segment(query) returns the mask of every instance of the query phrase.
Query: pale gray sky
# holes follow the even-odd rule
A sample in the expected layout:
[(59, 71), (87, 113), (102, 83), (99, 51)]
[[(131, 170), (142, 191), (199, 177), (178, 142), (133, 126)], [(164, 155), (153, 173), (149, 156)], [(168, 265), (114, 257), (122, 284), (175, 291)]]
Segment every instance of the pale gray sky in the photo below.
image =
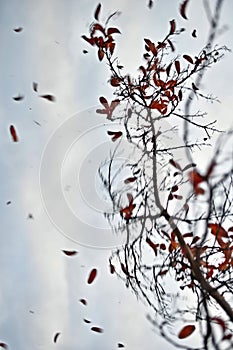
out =
[[(0, 321), (0, 342), (7, 342), (9, 349), (26, 350), (48, 350), (52, 349), (73, 350), (116, 349), (118, 342), (125, 344), (125, 349), (174, 349), (157, 336), (146, 319), (147, 310), (122, 283), (109, 273), (108, 264), (109, 250), (91, 249), (78, 244), (63, 236), (49, 218), (42, 201), (40, 190), (39, 175), (42, 156), (46, 145), (53, 134), (65, 120), (69, 120), (73, 115), (79, 121), (89, 108), (97, 105), (99, 96), (111, 97), (112, 89), (107, 85), (108, 73), (104, 63), (99, 64), (95, 51), (81, 40), (81, 34), (87, 34), (97, 2), (93, 0), (20, 0), (0, 0), (0, 114), (1, 176), (0, 199), (1, 226), (0, 241), (0, 274), (1, 278), (0, 301), (1, 316)], [(207, 36), (207, 24), (200, 0), (191, 1), (189, 12), (190, 21), (186, 22), (178, 14), (179, 0), (156, 0), (152, 11), (147, 8), (147, 0), (124, 1), (102, 0), (105, 17), (116, 10), (122, 11), (121, 16), (112, 22), (124, 33), (119, 39), (119, 55), (123, 64), (134, 74), (141, 63), (143, 36), (158, 40), (168, 31), (170, 19), (175, 18), (179, 26), (188, 25), (188, 30), (181, 42), (177, 39), (177, 49), (191, 53), (200, 48)], [(219, 127), (226, 128), (232, 124), (232, 83), (233, 79), (232, 54), (230, 54), (209, 72), (203, 84), (205, 90), (218, 96), (222, 103), (201, 106), (209, 111), (211, 118), (220, 120)], [(93, 115), (94, 120), (77, 126), (77, 132), (90, 132), (90, 140), (78, 140), (75, 150), (86, 167), (85, 160), (95, 156), (95, 146), (100, 134), (94, 129), (101, 119)], [(102, 245), (96, 237), (105, 238), (101, 228), (96, 228), (91, 213), (81, 218), (80, 226), (70, 226), (71, 232), (80, 231), (75, 237), (83, 243)], [(218, 43), (232, 47), (232, 27), (233, 4), (231, 0), (226, 0), (221, 24), (229, 26), (218, 38)], [(53, 94), (56, 98), (55, 104), (40, 98), (32, 89), (32, 82), (38, 82), (39, 94)], [(59, 182), (54, 173), (54, 179), (49, 177), (48, 188), (54, 195), (54, 206), (58, 205), (56, 191)], [(77, 168), (71, 169), (72, 162), (63, 163), (65, 173), (70, 182), (77, 174)], [(19, 134), (20, 143), (12, 143), (9, 133), (9, 124), (14, 124)], [(98, 268), (98, 275), (93, 285), (86, 285), (87, 277), (93, 267)], [(73, 257), (66, 257), (61, 249), (76, 250), (80, 253)], [(197, 28), (198, 36), (197, 44), (189, 38), (193, 28)], [(92, 325), (104, 328), (104, 334), (98, 334), (89, 330)], [(64, 147), (62, 143), (54, 148), (55, 158)], [(96, 220), (96, 226), (102, 227), (103, 221), (97, 217), (94, 209), (93, 216)], [(17, 103), (11, 98), (20, 94), (26, 97)], [(52, 344), (55, 332), (61, 332), (56, 344)], [(87, 298), (88, 306), (80, 305), (79, 298)], [(82, 155), (90, 149), (94, 152), (86, 158)], [(22, 32), (16, 33), (12, 29), (23, 26)], [(84, 324), (83, 318), (91, 319), (92, 324)], [(86, 49), (90, 52), (84, 56), (82, 49)], [(29, 213), (33, 214), (33, 219), (28, 218)], [(82, 189), (85, 195), (88, 187)]]

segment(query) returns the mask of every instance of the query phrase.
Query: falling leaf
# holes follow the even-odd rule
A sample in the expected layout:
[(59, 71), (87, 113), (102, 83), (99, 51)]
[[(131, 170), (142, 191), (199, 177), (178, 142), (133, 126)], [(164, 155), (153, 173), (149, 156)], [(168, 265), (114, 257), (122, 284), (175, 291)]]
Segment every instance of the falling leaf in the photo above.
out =
[(172, 33), (173, 35), (176, 29), (176, 24), (174, 19), (170, 21), (170, 30), (169, 34), (171, 35)]
[(83, 50), (83, 53), (86, 54), (89, 52), (87, 50)]
[(94, 18), (98, 21), (99, 20), (99, 16), (101, 8), (101, 4), (100, 2), (97, 6), (97, 7), (94, 14)]
[(116, 77), (112, 77), (110, 80), (110, 84), (114, 87), (118, 87), (120, 84), (120, 79)]
[(23, 95), (19, 95), (12, 98), (16, 101), (20, 101), (24, 99), (24, 96)]
[(112, 139), (112, 141), (115, 141), (122, 136), (122, 132), (120, 131), (112, 132), (114, 131), (107, 131), (107, 134), (113, 136)]
[(211, 233), (216, 236), (221, 238), (223, 237), (228, 238), (228, 234), (227, 232), (221, 225), (217, 224), (210, 223), (209, 225), (208, 223), (208, 227), (211, 229)]
[(188, 55), (184, 54), (183, 57), (185, 59), (190, 63), (193, 64), (193, 59)]
[(124, 344), (120, 343), (118, 343), (118, 348), (124, 348), (125, 347)]
[(32, 219), (33, 221), (34, 218), (32, 214), (30, 213), (29, 213), (27, 218), (30, 219)]
[(73, 256), (77, 254), (78, 252), (74, 250), (73, 251), (63, 250), (62, 251), (63, 253), (68, 256)]
[(19, 140), (15, 127), (12, 125), (10, 125), (10, 133), (12, 137), (12, 139), (14, 142), (18, 142)]
[(94, 326), (94, 327), (91, 328), (92, 331), (99, 333), (103, 333), (104, 331), (102, 328)]
[(186, 15), (186, 8), (189, 1), (190, 0), (186, 0), (181, 4), (180, 9), (180, 13), (183, 18), (187, 20), (188, 19)]
[(54, 336), (54, 340), (53, 338), (54, 343), (56, 343), (58, 338), (60, 334), (60, 332), (57, 332)]
[(124, 180), (125, 185), (126, 184), (131, 183), (137, 180), (137, 177), (130, 177)]
[(79, 300), (83, 305), (87, 305), (87, 300), (85, 299), (81, 299)]
[(40, 95), (40, 97), (45, 99), (51, 102), (55, 102), (56, 98), (55, 100), (55, 96), (48, 94), (44, 95)]
[(33, 90), (36, 92), (38, 92), (38, 83), (34, 82), (33, 83)]
[(196, 29), (194, 29), (192, 33), (192, 37), (197, 38)]
[(7, 201), (6, 204), (6, 205), (10, 205), (11, 203), (11, 201)]
[(188, 325), (184, 327), (183, 327), (179, 333), (178, 336), (179, 339), (183, 339), (191, 335), (195, 330), (195, 326), (193, 325)]
[(12, 29), (17, 33), (22, 32), (23, 28), (24, 27), (19, 27)]
[(150, 10), (153, 6), (153, 0), (149, 0), (148, 6)]
[(91, 321), (87, 319), (83, 319), (84, 322), (88, 324), (92, 323), (91, 322)]
[(87, 282), (89, 284), (93, 283), (94, 279), (95, 280), (97, 273), (97, 269), (95, 268), (93, 268), (89, 275)]
[(33, 121), (36, 125), (41, 126), (41, 125), (38, 121), (34, 120)]

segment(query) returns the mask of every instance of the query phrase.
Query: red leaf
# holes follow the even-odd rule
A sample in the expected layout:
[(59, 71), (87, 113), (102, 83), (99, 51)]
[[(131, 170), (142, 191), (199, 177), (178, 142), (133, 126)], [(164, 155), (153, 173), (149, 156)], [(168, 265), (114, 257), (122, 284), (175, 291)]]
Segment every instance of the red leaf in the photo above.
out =
[(179, 339), (183, 339), (191, 335), (195, 330), (195, 326), (193, 325), (188, 325), (184, 327), (183, 327), (181, 331), (179, 332), (178, 337)]
[(19, 95), (15, 97), (12, 98), (16, 101), (20, 101), (24, 99), (24, 96), (23, 95)]
[(224, 237), (227, 238), (228, 238), (228, 234), (227, 232), (221, 225), (217, 224), (212, 224), (212, 223), (207, 226), (211, 229), (211, 233), (216, 236), (220, 238)]
[(87, 305), (87, 300), (85, 299), (81, 299), (79, 300), (83, 305)]
[(152, 43), (150, 39), (144, 39), (144, 40), (148, 46), (149, 50), (155, 55), (157, 54), (157, 50), (154, 43)]
[(104, 331), (102, 328), (94, 326), (94, 327), (91, 328), (92, 331), (99, 333), (103, 333)]
[(38, 83), (34, 82), (33, 83), (33, 90), (36, 92), (38, 92)]
[(136, 181), (137, 177), (130, 177), (124, 180), (125, 185), (126, 184), (131, 183), (135, 181)]
[(56, 343), (58, 338), (60, 334), (60, 332), (57, 332), (54, 336), (54, 340), (53, 338), (54, 343)]
[(113, 137), (112, 136), (112, 141), (116, 141), (118, 138), (122, 136), (122, 132), (121, 131), (115, 132), (111, 131), (107, 131), (108, 135), (112, 135)]
[(12, 137), (12, 139), (14, 142), (18, 142), (19, 140), (18, 135), (17, 135), (15, 127), (12, 125), (10, 125), (10, 133)]
[(172, 33), (173, 35), (176, 29), (176, 24), (174, 19), (170, 21), (170, 30), (169, 34), (171, 35)]
[(94, 14), (94, 18), (98, 21), (99, 19), (99, 15), (101, 8), (101, 4), (99, 3), (96, 9)]
[(107, 36), (112, 35), (110, 34), (115, 34), (116, 33), (121, 34), (120, 30), (117, 28), (109, 28), (107, 31)]
[(103, 49), (99, 48), (98, 53), (98, 57), (100, 61), (102, 61), (104, 57), (104, 53)]
[(189, 1), (190, 0), (186, 0), (181, 4), (180, 9), (180, 13), (183, 18), (187, 20), (188, 19), (186, 15), (186, 7)]
[(75, 251), (62, 250), (63, 253), (68, 256), (73, 256), (77, 254), (79, 252)]
[(21, 32), (23, 29), (22, 27), (20, 27), (12, 29), (17, 33)]
[(55, 96), (48, 94), (44, 94), (46, 95), (40, 95), (40, 97), (45, 99), (51, 102), (55, 102), (56, 98), (55, 100)]
[(97, 273), (97, 269), (96, 268), (92, 269), (92, 270), (89, 275), (87, 282), (89, 284), (93, 283), (94, 279), (95, 280)]
[(180, 74), (180, 62), (176, 60), (175, 63), (175, 67), (178, 74)]
[(224, 334), (226, 330), (226, 326), (225, 323), (221, 318), (217, 317), (214, 317), (210, 319), (214, 321), (216, 321), (221, 327)]
[(156, 244), (151, 241), (149, 237), (146, 238), (146, 243), (152, 248), (156, 256), (157, 256), (157, 249), (159, 245), (160, 244)]
[(110, 80), (110, 84), (115, 87), (118, 87), (120, 84), (120, 79), (116, 77), (112, 77)]
[(193, 60), (190, 56), (185, 54), (184, 56), (183, 54), (183, 58), (187, 60), (189, 63), (193, 64)]
[(194, 29), (192, 33), (192, 37), (196, 38), (197, 37), (196, 33), (196, 29)]

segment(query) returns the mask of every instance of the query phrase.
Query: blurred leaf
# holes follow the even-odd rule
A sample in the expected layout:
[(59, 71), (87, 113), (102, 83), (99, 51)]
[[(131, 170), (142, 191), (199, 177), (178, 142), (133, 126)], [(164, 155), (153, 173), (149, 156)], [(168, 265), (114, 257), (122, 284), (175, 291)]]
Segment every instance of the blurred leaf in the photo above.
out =
[(54, 343), (56, 343), (58, 338), (60, 334), (60, 332), (57, 332), (54, 336), (54, 340), (53, 338)]
[(97, 7), (94, 14), (94, 18), (98, 21), (99, 20), (99, 16), (101, 8), (101, 4), (100, 2), (97, 6)]
[(95, 268), (93, 268), (90, 273), (88, 278), (87, 283), (89, 284), (93, 283), (94, 279), (95, 280), (97, 273), (97, 269)]
[(19, 140), (16, 130), (14, 126), (15, 125), (10, 125), (10, 132), (13, 142), (18, 142)]
[(186, 8), (189, 1), (190, 0), (186, 0), (181, 4), (180, 9), (180, 13), (183, 18), (187, 20), (188, 19), (186, 13)]
[(195, 330), (195, 326), (193, 325), (188, 325), (184, 327), (183, 327), (179, 333), (178, 336), (178, 338), (183, 339), (191, 335)]

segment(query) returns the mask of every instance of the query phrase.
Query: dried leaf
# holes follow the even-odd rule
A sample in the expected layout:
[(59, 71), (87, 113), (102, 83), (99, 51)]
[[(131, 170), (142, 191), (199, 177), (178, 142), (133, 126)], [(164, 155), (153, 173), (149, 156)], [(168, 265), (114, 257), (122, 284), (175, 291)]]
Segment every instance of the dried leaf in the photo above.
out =
[(98, 57), (100, 61), (102, 61), (104, 57), (104, 53), (103, 49), (99, 48), (98, 53)]
[(195, 326), (193, 325), (188, 325), (184, 327), (183, 327), (179, 333), (178, 336), (179, 339), (183, 339), (186, 338), (192, 334), (195, 330)]
[(13, 142), (18, 142), (19, 140), (15, 127), (12, 125), (10, 125), (10, 132)]
[(18, 96), (13, 97), (13, 100), (18, 101), (20, 101), (24, 99), (24, 96), (19, 94)]
[(170, 159), (169, 162), (172, 166), (173, 164), (173, 166), (181, 171), (182, 171), (182, 169), (180, 165), (172, 159)]
[(94, 327), (91, 328), (92, 331), (99, 333), (103, 333), (104, 331), (102, 328), (94, 326)]
[(99, 20), (99, 16), (101, 8), (101, 4), (100, 2), (97, 6), (97, 7), (94, 14), (94, 18), (98, 21)]
[(112, 132), (114, 131), (107, 131), (107, 134), (113, 136), (112, 139), (112, 141), (115, 141), (122, 136), (122, 132), (120, 131)]
[(33, 83), (33, 90), (36, 92), (38, 92), (38, 83), (34, 82)]
[(55, 96), (48, 94), (44, 94), (46, 95), (40, 95), (40, 97), (45, 99), (51, 102), (55, 102), (56, 98), (55, 100)]
[(117, 28), (108, 28), (107, 32), (107, 36), (111, 35), (116, 33), (121, 34), (120, 30)]
[(81, 299), (79, 300), (83, 305), (87, 305), (87, 300), (85, 299)]
[(208, 223), (208, 227), (211, 229), (211, 233), (216, 236), (220, 238), (224, 237), (227, 238), (228, 238), (228, 234), (226, 230), (220, 225), (218, 224), (214, 224), (210, 223), (209, 225)]
[(95, 280), (97, 273), (97, 269), (95, 268), (93, 268), (90, 273), (88, 278), (87, 283), (89, 284), (93, 283), (94, 279)]
[(175, 67), (178, 74), (179, 76), (180, 72), (180, 63), (177, 59), (175, 62)]
[(74, 250), (73, 251), (63, 250), (62, 251), (63, 253), (68, 256), (73, 256), (77, 254), (78, 252)]
[(58, 338), (60, 334), (60, 332), (57, 332), (54, 336), (54, 340), (53, 338), (54, 343), (56, 343)]
[(116, 77), (112, 77), (110, 80), (110, 84), (115, 87), (118, 87), (120, 84), (120, 79)]
[(193, 59), (188, 55), (184, 54), (183, 57), (185, 59), (190, 63), (193, 64)]
[(172, 33), (173, 35), (176, 29), (176, 24), (174, 19), (170, 21), (170, 30), (169, 34), (171, 35)]
[(196, 29), (194, 29), (192, 33), (192, 37), (197, 38)]
[(124, 180), (125, 185), (126, 184), (131, 183), (137, 180), (137, 177), (130, 177)]
[(190, 0), (186, 0), (181, 4), (180, 9), (180, 13), (183, 18), (187, 20), (188, 19), (186, 15), (186, 8), (189, 1)]

